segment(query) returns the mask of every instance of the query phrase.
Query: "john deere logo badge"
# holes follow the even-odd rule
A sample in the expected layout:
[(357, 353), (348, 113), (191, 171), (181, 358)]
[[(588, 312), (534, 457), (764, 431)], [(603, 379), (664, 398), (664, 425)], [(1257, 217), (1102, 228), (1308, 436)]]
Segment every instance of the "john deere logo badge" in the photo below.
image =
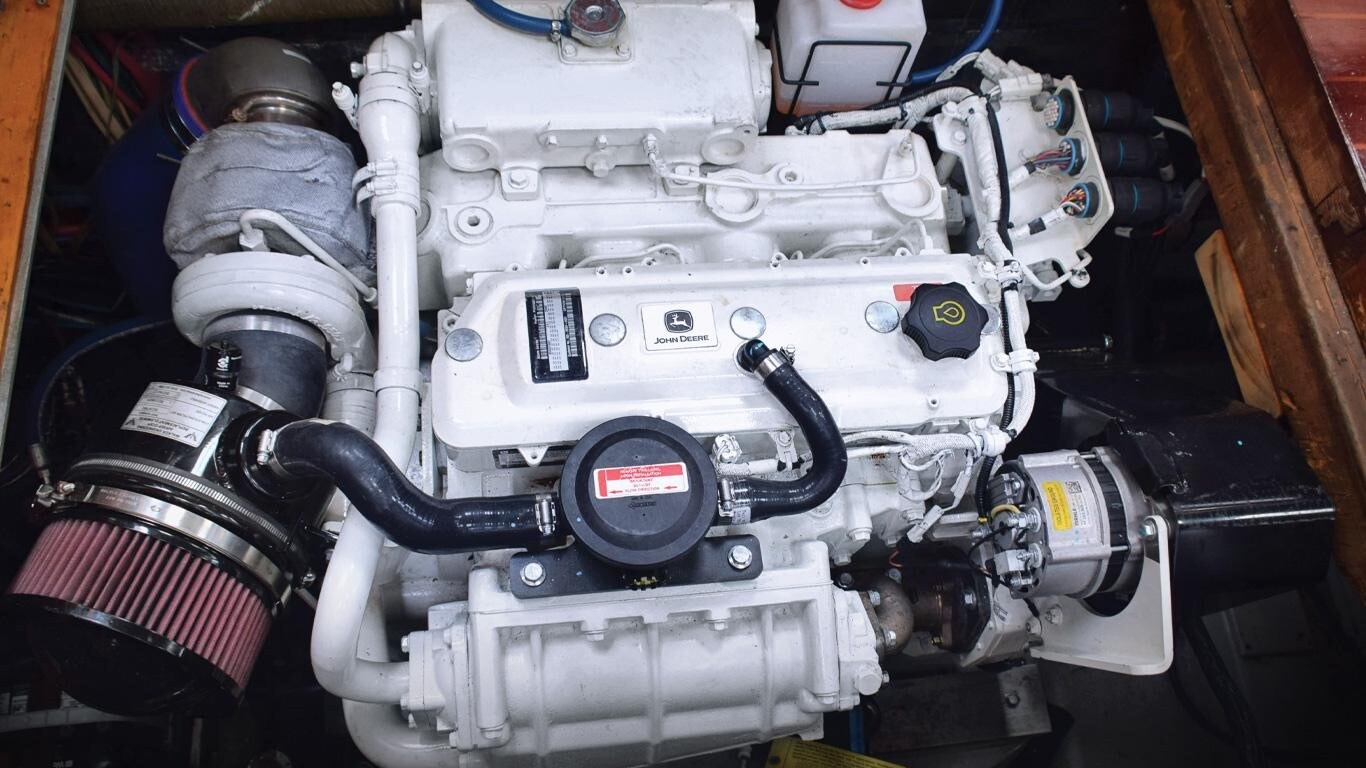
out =
[(966, 315), (965, 309), (958, 301), (946, 300), (932, 308), (933, 315), (935, 322), (953, 326), (957, 326), (964, 322)]
[[(679, 310), (675, 309), (666, 313), (665, 320), (665, 325), (668, 331), (672, 333), (679, 334), (686, 333), (693, 330), (694, 326), (694, 319), (692, 313), (686, 310)], [(960, 306), (960, 322), (962, 311)]]
[(710, 301), (671, 302), (665, 303), (641, 304), (640, 309), (646, 350), (651, 352), (685, 350), (716, 347), (718, 343), (714, 313)]

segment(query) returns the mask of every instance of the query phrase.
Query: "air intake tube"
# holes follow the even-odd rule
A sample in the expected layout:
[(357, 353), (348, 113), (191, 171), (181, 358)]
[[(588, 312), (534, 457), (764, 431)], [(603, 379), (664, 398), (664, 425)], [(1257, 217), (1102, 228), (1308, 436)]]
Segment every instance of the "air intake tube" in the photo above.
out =
[(273, 432), (273, 438), (263, 428), (260, 459), (280, 478), (319, 477), (330, 479), (360, 513), (399, 546), (418, 552), (445, 553), (514, 548), (545, 548), (566, 542), (554, 496), (532, 494), (470, 499), (436, 499), (417, 489), (374, 441), (352, 426), (315, 420), (296, 421)]
[(805, 438), (812, 456), (812, 465), (805, 475), (795, 480), (785, 481), (749, 479), (735, 482), (729, 492), (737, 509), (748, 505), (750, 520), (759, 520), (774, 516), (800, 513), (811, 510), (828, 500), (840, 486), (846, 473), (848, 460), (845, 444), (833, 416), (821, 398), (796, 370), (785, 352), (771, 349), (759, 340), (752, 340), (741, 348), (737, 359), (744, 369), (762, 376), (765, 386), (795, 419)]

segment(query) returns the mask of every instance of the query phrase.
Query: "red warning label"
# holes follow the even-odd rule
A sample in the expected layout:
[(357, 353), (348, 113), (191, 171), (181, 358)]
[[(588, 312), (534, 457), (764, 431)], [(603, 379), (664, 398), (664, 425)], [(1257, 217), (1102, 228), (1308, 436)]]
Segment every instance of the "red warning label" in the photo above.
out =
[(910, 301), (913, 297), (915, 292), (918, 288), (920, 284), (895, 284), (892, 286), (895, 300), (900, 302), (905, 301)]
[(669, 463), (597, 469), (594, 473), (595, 496), (599, 499), (606, 499), (686, 492), (689, 488), (687, 471), (684, 462)]

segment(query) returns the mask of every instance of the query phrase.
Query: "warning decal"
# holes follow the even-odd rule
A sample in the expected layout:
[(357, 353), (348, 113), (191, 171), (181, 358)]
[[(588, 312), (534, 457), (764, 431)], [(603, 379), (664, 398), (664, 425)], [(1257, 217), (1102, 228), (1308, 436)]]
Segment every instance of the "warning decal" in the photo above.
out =
[(1061, 482), (1055, 481), (1048, 481), (1041, 484), (1051, 516), (1054, 530), (1063, 531), (1070, 530), (1073, 526), (1073, 517), (1067, 495)]
[(228, 402), (223, 398), (194, 388), (163, 382), (152, 382), (146, 389), (122, 425), (120, 429), (141, 432), (176, 441), (192, 447), (198, 448)]
[(1086, 490), (1081, 483), (1075, 480), (1060, 481), (1048, 481), (1041, 484), (1055, 532), (1078, 529), (1078, 534), (1091, 529), (1096, 522)]
[(686, 466), (681, 462), (597, 469), (594, 473), (594, 484), (596, 499), (606, 499), (686, 492), (689, 488)]

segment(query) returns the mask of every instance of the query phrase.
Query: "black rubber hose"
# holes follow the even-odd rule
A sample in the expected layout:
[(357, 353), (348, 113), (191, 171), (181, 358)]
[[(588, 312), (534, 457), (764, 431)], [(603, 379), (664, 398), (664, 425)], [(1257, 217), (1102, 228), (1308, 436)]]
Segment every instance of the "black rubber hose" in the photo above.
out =
[(802, 477), (788, 481), (749, 479), (736, 483), (736, 497), (748, 500), (752, 520), (809, 511), (827, 501), (841, 485), (847, 470), (848, 458), (843, 438), (830, 411), (818, 394), (800, 375), (784, 353), (769, 348), (760, 340), (752, 340), (742, 347), (738, 360), (747, 371), (761, 373), (766, 387), (795, 419), (807, 443), (811, 456), (811, 465)]
[(277, 430), (274, 441), (272, 466), (292, 476), (325, 477), (335, 484), (357, 510), (399, 545), (416, 552), (441, 553), (478, 551), (509, 548), (544, 548), (565, 543), (565, 536), (558, 517), (558, 502), (553, 500), (549, 515), (538, 514), (538, 506), (545, 507), (541, 497), (532, 494), (484, 498), (436, 499), (422, 492), (391, 462), (380, 447), (365, 434), (348, 425), (311, 420), (295, 422)]
[[(305, 339), (285, 333), (252, 329), (221, 332), (203, 340), (206, 354), (214, 341), (230, 342), (241, 350), (241, 367), (235, 383), (271, 399), (284, 410), (298, 417), (310, 418), (318, 415), (325, 393), (327, 366), (327, 358), (323, 348)], [(199, 375), (200, 380), (206, 375), (208, 360), (206, 356)]]

